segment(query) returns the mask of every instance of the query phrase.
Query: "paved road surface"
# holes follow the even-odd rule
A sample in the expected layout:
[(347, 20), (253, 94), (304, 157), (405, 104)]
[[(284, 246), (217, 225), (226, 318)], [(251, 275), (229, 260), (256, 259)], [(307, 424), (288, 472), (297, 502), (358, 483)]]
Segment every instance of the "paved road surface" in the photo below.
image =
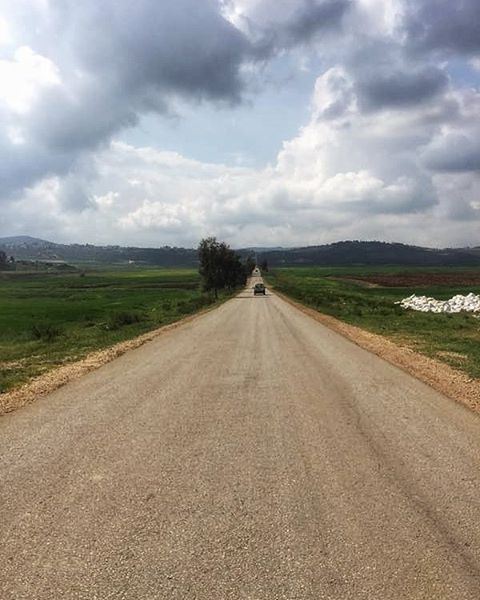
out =
[(283, 599), (387, 600), (418, 599), (478, 600), (480, 596), (480, 419), (407, 375), (342, 338), (273, 295), (253, 298), (250, 290), (200, 318), (166, 334), (42, 400), (0, 420), (0, 596), (1, 600), (94, 599), (264, 600)]

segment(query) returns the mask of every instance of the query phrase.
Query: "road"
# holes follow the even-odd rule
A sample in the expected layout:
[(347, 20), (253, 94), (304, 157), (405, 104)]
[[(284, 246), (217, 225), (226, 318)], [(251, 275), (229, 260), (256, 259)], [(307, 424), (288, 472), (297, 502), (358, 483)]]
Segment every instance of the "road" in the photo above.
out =
[(479, 600), (480, 588), (480, 419), (463, 407), (336, 334), (274, 295), (253, 297), (249, 289), (222, 306), (163, 335), (31, 405), (0, 419), (0, 599), (259, 600), (287, 599), (384, 600), (418, 599)]

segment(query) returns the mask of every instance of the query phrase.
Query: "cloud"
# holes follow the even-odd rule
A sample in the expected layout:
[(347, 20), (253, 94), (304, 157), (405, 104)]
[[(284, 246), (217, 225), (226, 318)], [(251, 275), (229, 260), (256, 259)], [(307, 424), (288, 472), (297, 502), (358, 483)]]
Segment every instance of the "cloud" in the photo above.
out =
[(57, 69), (54, 63), (48, 59), (35, 53), (27, 46), (21, 46), (15, 52), (12, 60), (0, 60), (0, 79), (2, 83), (0, 90), (0, 101), (15, 114), (23, 114), (28, 111), (35, 99), (44, 89), (57, 86), (60, 82)]
[[(140, 115), (148, 112), (169, 113), (177, 95), (194, 102), (206, 100), (235, 104), (241, 101), (245, 85), (242, 74), (242, 66), (253, 58), (250, 41), (220, 14), (216, 2), (187, 0), (164, 1), (142, 0), (134, 4), (107, 1), (101, 3), (90, 1), (80, 3), (67, 0), (46, 5), (43, 11), (36, 5), (27, 18), (34, 21), (25, 32), (25, 3), (11, 9), (9, 31), (22, 40), (23, 45), (12, 50), (13, 57), (0, 60), (0, 74), (3, 84), (0, 93), (0, 109), (5, 130), (15, 135), (4, 135), (0, 149), (0, 157), (9, 164), (8, 190), (18, 190), (51, 173), (64, 174), (78, 158), (102, 144), (123, 128), (135, 125)], [(24, 148), (11, 149), (22, 138)], [(33, 151), (38, 159), (32, 164)]]
[(480, 131), (476, 131), (473, 137), (457, 133), (450, 133), (441, 136), (433, 141), (425, 150), (422, 155), (424, 163), (429, 169), (442, 172), (480, 172)]
[(290, 19), (280, 28), (276, 30), (276, 34), (280, 39), (280, 44), (285, 45), (289, 45), (304, 44), (309, 42), (320, 33), (330, 33), (339, 29), (342, 23), (343, 18), (350, 8), (352, 4), (350, 0), (328, 0), (321, 2), (317, 2), (314, 0), (307, 0), (295, 11)]
[[(0, 147), (0, 157), (9, 164), (9, 183), (4, 192), (19, 191), (44, 176), (65, 174), (75, 161), (108, 141), (124, 128), (136, 126), (141, 115), (152, 113), (167, 115), (173, 111), (179, 98), (192, 102), (210, 101), (233, 106), (243, 101), (248, 85), (247, 66), (273, 56), (282, 49), (310, 40), (317, 31), (336, 26), (349, 5), (347, 0), (330, 0), (321, 3), (306, 1), (298, 8), (297, 2), (290, 21), (269, 25), (263, 32), (261, 40), (253, 41), (223, 15), (216, 0), (162, 0), (140, 0), (134, 4), (111, 0), (78, 2), (71, 0), (53, 3), (31, 3), (21, 0), (15, 5), (7, 6), (4, 30), (11, 35), (12, 58), (0, 60), (0, 75), (4, 83), (0, 96), (6, 134)], [(24, 141), (24, 147), (12, 149), (20, 140)], [(15, 49), (16, 39), (24, 45)], [(39, 158), (32, 164), (32, 152)]]
[(430, 99), (446, 89), (449, 80), (443, 71), (435, 67), (425, 67), (414, 71), (389, 69), (378, 72), (374, 70), (366, 77), (360, 79), (357, 83), (357, 88), (362, 106), (368, 110), (389, 107), (395, 107), (415, 105)]
[(408, 38), (409, 45), (418, 50), (435, 50), (458, 53), (478, 53), (480, 49), (480, 3), (476, 0), (456, 0), (452, 2), (444, 2), (440, 3), (436, 0), (409, 0), (405, 14), (405, 18), (403, 26)]
[[(3, 208), (0, 224), (5, 233), (24, 232), (60, 240), (151, 245), (196, 244), (201, 236), (213, 233), (236, 245), (320, 243), (348, 238), (377, 238), (438, 245), (476, 242), (480, 223), (479, 186), (480, 93), (475, 83), (462, 87), (454, 81), (443, 53), (468, 54), (464, 64), (476, 65), (474, 37), (476, 4), (464, 2), (435, 12), (428, 0), (415, 3), (405, 0), (223, 0), (141, 0), (136, 3), (63, 0), (55, 3), (20, 0), (5, 10), (5, 26), (0, 31), (0, 74), (12, 84), (0, 89), (0, 172)], [(161, 138), (139, 147), (120, 141), (124, 128), (134, 128), (144, 114), (173, 115), (180, 103), (211, 103), (233, 111), (273, 70), (283, 64), (288, 53), (311, 58), (311, 70), (318, 69), (309, 116), (296, 135), (285, 141), (270, 164), (258, 169), (209, 163), (161, 150)]]
[(57, 16), (59, 26), (68, 22), (75, 26), (74, 33), (69, 40), (74, 49), (79, 64), (89, 73), (101, 74), (111, 86), (119, 85), (136, 100), (155, 107), (155, 93), (181, 93), (196, 97), (232, 101), (238, 101), (242, 91), (239, 69), (251, 50), (242, 34), (221, 16), (215, 2), (209, 1), (200, 4), (192, 0), (181, 0), (158, 2), (151, 0), (141, 0), (134, 4), (109, 1), (100, 3), (94, 2), (64, 2)]
[[(55, 177), (48, 179), (28, 190), (12, 211), (3, 211), (4, 227), (20, 219), (32, 234), (55, 232), (54, 239), (145, 245), (195, 245), (202, 236), (213, 233), (237, 246), (265, 244), (312, 244), (348, 238), (373, 238), (432, 244), (465, 243), (465, 239), (474, 240), (480, 223), (480, 207), (475, 204), (479, 189), (477, 180), (466, 174), (441, 174), (431, 177), (422, 171), (422, 165), (400, 165), (397, 172), (392, 171), (385, 155), (382, 163), (375, 148), (367, 140), (372, 117), (366, 116), (353, 128), (345, 129), (330, 120), (319, 122), (312, 114), (312, 121), (301, 130), (296, 138), (285, 144), (275, 165), (261, 169), (234, 167), (191, 160), (176, 153), (159, 151), (149, 147), (137, 148), (118, 141), (95, 153), (92, 163), (84, 165), (67, 179)], [(392, 145), (402, 146), (397, 122), (389, 129), (388, 124), (382, 129)], [(341, 160), (350, 149), (352, 154), (348, 170), (343, 167)], [(79, 199), (72, 200), (72, 194), (88, 198), (79, 211)], [(81, 181), (81, 189), (70, 184)], [(463, 228), (457, 227), (456, 222), (463, 222)]]
[(241, 31), (245, 34), (258, 50), (262, 49), (266, 53), (283, 48), (300, 44), (306, 44), (313, 40), (319, 33), (320, 36), (339, 30), (345, 17), (352, 7), (352, 0), (284, 0), (280, 3), (275, 0), (224, 0), (222, 3), (224, 16)]
[(356, 99), (353, 81), (351, 77), (344, 68), (338, 66), (332, 68), (325, 72), (323, 76), (318, 78), (316, 82), (314, 94), (314, 111), (317, 119), (335, 119), (355, 110), (356, 106)]

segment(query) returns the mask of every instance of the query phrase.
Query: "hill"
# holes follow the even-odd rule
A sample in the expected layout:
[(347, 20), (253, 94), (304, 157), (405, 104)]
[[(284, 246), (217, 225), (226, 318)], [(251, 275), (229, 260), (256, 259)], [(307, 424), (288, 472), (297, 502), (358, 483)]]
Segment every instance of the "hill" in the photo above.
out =
[(0, 247), (5, 248), (9, 248), (13, 249), (18, 248), (30, 248), (37, 247), (35, 248), (47, 247), (53, 243), (40, 239), (25, 235), (15, 236), (0, 238)]
[[(402, 244), (373, 241), (344, 241), (325, 245), (294, 248), (246, 248), (238, 250), (242, 258), (255, 253), (259, 262), (266, 259), (270, 266), (295, 266), (388, 265), (423, 266), (480, 266), (480, 247), (436, 249)], [(195, 267), (198, 263), (196, 249), (164, 246), (160, 248), (148, 248), (113, 246), (97, 246), (89, 244), (60, 244), (26, 236), (0, 238), (0, 249), (20, 260), (51, 261), (63, 261), (71, 263), (85, 263), (124, 264), (129, 262), (166, 267)]]
[(259, 252), (257, 256), (259, 261), (266, 260), (270, 266), (312, 266), (371, 265), (460, 266), (471, 266), (480, 265), (480, 248), (459, 248), (435, 249), (402, 244), (373, 241), (343, 241), (336, 243), (318, 246), (285, 249)]
[(0, 238), (0, 250), (4, 250), (8, 256), (12, 255), (17, 260), (52, 261), (63, 261), (71, 263), (100, 263), (111, 264), (131, 262), (161, 266), (196, 266), (198, 262), (196, 250), (166, 246), (161, 248), (147, 248), (112, 246), (97, 246), (89, 244), (60, 244), (26, 236)]

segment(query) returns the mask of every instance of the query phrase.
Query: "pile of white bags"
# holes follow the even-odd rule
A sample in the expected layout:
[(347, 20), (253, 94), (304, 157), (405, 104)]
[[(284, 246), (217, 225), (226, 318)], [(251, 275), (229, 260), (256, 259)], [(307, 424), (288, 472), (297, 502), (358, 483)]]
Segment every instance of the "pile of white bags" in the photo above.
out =
[(456, 295), (449, 299), (444, 301), (429, 297), (412, 295), (396, 303), (401, 305), (404, 308), (410, 308), (414, 310), (423, 312), (446, 313), (458, 313), (463, 311), (468, 312), (480, 312), (480, 296), (470, 292), (468, 295)]

